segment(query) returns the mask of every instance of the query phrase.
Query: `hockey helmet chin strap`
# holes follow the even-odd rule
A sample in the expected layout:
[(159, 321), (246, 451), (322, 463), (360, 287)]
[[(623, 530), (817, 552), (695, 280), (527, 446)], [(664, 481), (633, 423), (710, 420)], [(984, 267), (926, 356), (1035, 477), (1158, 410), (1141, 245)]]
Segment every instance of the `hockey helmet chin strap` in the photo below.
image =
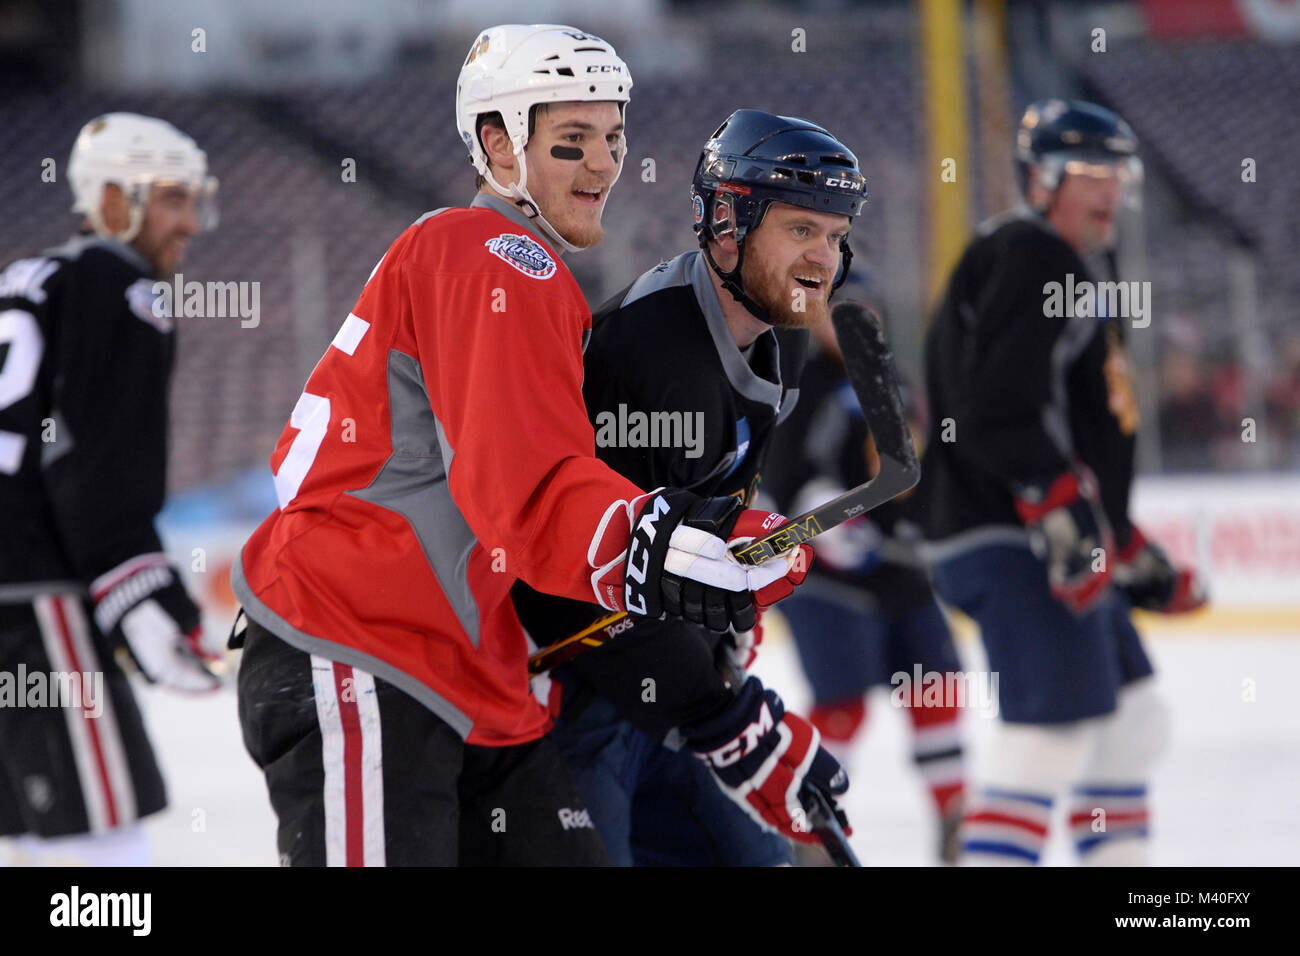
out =
[[(570, 253), (580, 251), (585, 247), (574, 245), (562, 236), (541, 213), (540, 208), (527, 189), (527, 165), (523, 147), (513, 140), (514, 154), (519, 164), (520, 174), (519, 181), (504, 188), (493, 176), (489, 167), (484, 163), (481, 173), (486, 181), (496, 192), (514, 203), (529, 220), (537, 224), (547, 236), (565, 251)], [(625, 150), (621, 145), (618, 167), (606, 190), (612, 189), (621, 174)]]
[(733, 270), (725, 271), (718, 265), (709, 248), (709, 236), (701, 231), (700, 245), (707, 262), (720, 279), (724, 289), (730, 293), (734, 299), (742, 305), (754, 316), (766, 324), (773, 325), (770, 312), (761, 306), (745, 292), (741, 277), (745, 248), (744, 239), (737, 239), (737, 263)]
[[(756, 318), (768, 325), (774, 325), (770, 312), (753, 299), (744, 289), (741, 275), (745, 251), (745, 237), (737, 238), (737, 263), (731, 271), (724, 271), (715, 260), (708, 246), (710, 235), (715, 238), (737, 230), (734, 224), (731, 229), (719, 232), (707, 229), (700, 231), (700, 245), (707, 262), (720, 279), (724, 289), (728, 292)], [(848, 277), (853, 252), (846, 239), (842, 239), (840, 244), (841, 260), (837, 274), (833, 279), (827, 301)], [(756, 229), (762, 222), (770, 205), (770, 201), (764, 203), (757, 221), (749, 230)], [(734, 207), (732, 213), (734, 223)]]
[(570, 253), (580, 251), (583, 247), (577, 246), (565, 239), (548, 221), (542, 214), (539, 207), (526, 189), (527, 173), (526, 161), (523, 150), (516, 147), (514, 154), (518, 161), (520, 169), (520, 180), (504, 188), (495, 178), (486, 166), (482, 173), (486, 182), (498, 193), (515, 204), (527, 218), (538, 226), (550, 240), (554, 242), (563, 250)]

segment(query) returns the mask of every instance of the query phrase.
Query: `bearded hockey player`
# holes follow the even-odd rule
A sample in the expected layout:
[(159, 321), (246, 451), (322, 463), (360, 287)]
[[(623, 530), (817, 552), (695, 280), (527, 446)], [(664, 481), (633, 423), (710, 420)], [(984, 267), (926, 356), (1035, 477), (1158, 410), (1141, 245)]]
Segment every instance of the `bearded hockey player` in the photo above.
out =
[(45, 676), (70, 694), (24, 706), (0, 699), (0, 835), (15, 835), (20, 860), (69, 864), (144, 865), (149, 851), (138, 820), (165, 807), (164, 783), (126, 677), (114, 658), (123, 651), (148, 680), (185, 692), (213, 690), (218, 681), (205, 665), (199, 612), (162, 549), (154, 524), (166, 491), (168, 392), (175, 347), (174, 319), (152, 290), (156, 278), (172, 276), (193, 236), (215, 223), (215, 180), (208, 176), (205, 154), (186, 136), (161, 119), (114, 112), (94, 119), (78, 135), (66, 169), (83, 229), (65, 245), (14, 263), (0, 273), (0, 630), (0, 672)]
[[(724, 496), (731, 514), (751, 501), (774, 427), (795, 405), (810, 327), (827, 321), (830, 295), (848, 274), (848, 230), (866, 201), (865, 183), (852, 152), (822, 128), (804, 120), (744, 108), (733, 113), (709, 139), (697, 164), (690, 201), (700, 248), (652, 268), (598, 312), (586, 358), (585, 396), (601, 459), (638, 485), (682, 487), (702, 496)], [(771, 865), (790, 861), (788, 847), (776, 834), (803, 842), (817, 842), (801, 821), (797, 794), (805, 776), (838, 793), (848, 782), (808, 721), (785, 711), (779, 697), (753, 677), (732, 688), (721, 677), (714, 656), (728, 650), (742, 667), (751, 662), (760, 630), (742, 627), (725, 638), (689, 622), (636, 620), (627, 632), (557, 669), (566, 702), (555, 733), (614, 862), (622, 864)], [(562, 608), (518, 586), (515, 599), (534, 638), (544, 644), (580, 630), (602, 613), (591, 605)], [(619, 434), (618, 422), (639, 415), (664, 424), (667, 434)], [(766, 727), (735, 762), (733, 742), (754, 724)], [(804, 544), (800, 563), (806, 568), (812, 551)]]
[(390, 247), (310, 378), (271, 460), (280, 506), (247, 541), (231, 578), (250, 621), (239, 679), (241, 723), (247, 748), (267, 778), (283, 862), (296, 865), (599, 864), (606, 856), (551, 738), (548, 703), (530, 693), (527, 639), (509, 598), (513, 583), (647, 617), (678, 616), (722, 628), (754, 622), (753, 591), (783, 581), (791, 568), (785, 559), (747, 570), (730, 555), (727, 539), (748, 536), (773, 516), (756, 510), (718, 520), (720, 505), (681, 489), (646, 492), (599, 461), (582, 399), (583, 347), (591, 328), (590, 311), (560, 255), (600, 241), (602, 209), (624, 158), (623, 111), (633, 85), (626, 66), (606, 41), (569, 27), (505, 25), (483, 31), (469, 51), (457, 84), (456, 122), (481, 182), (472, 206), (426, 213)]
[(1015, 152), (1027, 209), (987, 224), (959, 261), (926, 339), (926, 367), (931, 423), (918, 496), (939, 594), (978, 622), (992, 671), (999, 675), (1000, 719), (983, 785), (971, 798), (963, 824), (963, 847), (971, 863), (1037, 863), (1043, 850), (1053, 803), (1066, 795), (1072, 836), (1084, 863), (1133, 865), (1145, 862), (1148, 834), (1147, 780), (1167, 736), (1165, 708), (1155, 693), (1151, 664), (1129, 617), (1132, 606), (1170, 613), (1198, 608), (1205, 600), (1196, 574), (1174, 566), (1128, 517), (1138, 411), (1123, 345), (1124, 318), (1086, 305), (1056, 310), (1049, 299), (1053, 283), (1088, 289), (1098, 272), (1087, 264), (1112, 248), (1121, 202), (1140, 182), (1137, 141), (1130, 127), (1111, 111), (1089, 103), (1049, 100), (1031, 105), (1022, 119)]

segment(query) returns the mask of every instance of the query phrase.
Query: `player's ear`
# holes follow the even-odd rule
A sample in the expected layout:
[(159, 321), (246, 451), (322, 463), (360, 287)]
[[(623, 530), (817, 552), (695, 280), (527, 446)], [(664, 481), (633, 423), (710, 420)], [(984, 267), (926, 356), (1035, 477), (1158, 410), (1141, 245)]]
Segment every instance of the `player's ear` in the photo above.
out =
[[(513, 170), (516, 164), (512, 144), (504, 127), (484, 124), (480, 132), (480, 137), (491, 166), (494, 170)], [(497, 179), (503, 178), (498, 175)]]
[(734, 231), (716, 237), (710, 240), (711, 251), (715, 261), (720, 269), (724, 271), (729, 271), (735, 268), (739, 258), (738, 245), (735, 239)]
[(1030, 167), (1026, 193), (1026, 197), (1031, 208), (1040, 210), (1044, 209), (1049, 205), (1051, 197), (1050, 192), (1042, 182), (1040, 171), (1035, 167)]
[(101, 210), (102, 220), (106, 228), (113, 234), (119, 234), (126, 231), (130, 224), (130, 210), (123, 190), (116, 183), (106, 183), (103, 188), (101, 200)]

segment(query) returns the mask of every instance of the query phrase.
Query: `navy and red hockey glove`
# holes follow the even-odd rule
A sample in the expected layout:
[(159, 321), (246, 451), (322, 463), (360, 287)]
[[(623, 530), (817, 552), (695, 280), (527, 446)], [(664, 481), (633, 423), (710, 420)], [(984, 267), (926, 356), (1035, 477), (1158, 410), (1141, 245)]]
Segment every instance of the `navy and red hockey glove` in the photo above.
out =
[(1036, 554), (1046, 562), (1052, 594), (1076, 615), (1082, 615), (1096, 605), (1105, 594), (1112, 578), (1113, 534), (1100, 504), (1097, 481), (1089, 469), (1081, 464), (1050, 481), (1025, 483), (1016, 487), (1014, 507), (1030, 532), (1030, 544)]
[[(788, 596), (804, 578), (812, 560), (812, 550), (805, 544), (755, 566), (742, 565), (729, 549), (765, 534), (785, 520), (781, 515), (746, 508), (737, 497), (701, 498), (683, 490), (664, 489), (627, 502), (616, 502), (606, 513), (589, 552), (594, 591), (601, 606), (655, 619), (665, 616), (678, 617), (720, 633), (751, 630), (756, 622), (756, 608), (767, 607)], [(610, 544), (621, 539), (628, 542), (624, 553), (609, 555)]]
[[(773, 829), (797, 842), (819, 844), (799, 794), (809, 780), (828, 794), (841, 795), (848, 789), (847, 774), (835, 758), (820, 745), (820, 733), (803, 718), (785, 712), (781, 699), (774, 691), (764, 688), (757, 678), (750, 676), (733, 702), (720, 714), (680, 729), (687, 746), (710, 767), (723, 791), (765, 829)], [(832, 807), (848, 835), (847, 821), (837, 807)]]
[(1208, 600), (1204, 581), (1194, 569), (1175, 566), (1161, 548), (1148, 540), (1138, 527), (1133, 526), (1129, 541), (1120, 553), (1118, 566), (1115, 573), (1116, 583), (1126, 591), (1135, 607), (1166, 614), (1188, 613), (1204, 606)]
[(218, 658), (203, 647), (199, 609), (188, 596), (174, 568), (163, 553), (152, 553), (138, 556), (99, 576), (91, 585), (96, 625), (115, 647), (124, 649), (146, 679), (179, 691), (198, 692), (216, 690), (221, 681), (207, 665)]
[(756, 621), (752, 628), (742, 631), (731, 630), (721, 641), (718, 648), (720, 652), (725, 654), (732, 667), (742, 672), (747, 672), (754, 662), (763, 638), (763, 608), (759, 607), (756, 610)]

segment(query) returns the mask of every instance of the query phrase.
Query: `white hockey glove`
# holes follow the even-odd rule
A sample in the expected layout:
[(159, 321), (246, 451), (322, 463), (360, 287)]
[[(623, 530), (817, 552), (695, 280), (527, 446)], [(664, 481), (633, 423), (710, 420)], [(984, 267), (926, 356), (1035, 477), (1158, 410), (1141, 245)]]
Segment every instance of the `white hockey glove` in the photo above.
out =
[(123, 648), (146, 679), (172, 689), (191, 693), (212, 691), (220, 687), (220, 680), (208, 665), (218, 657), (203, 648), (199, 610), (188, 595), (164, 553), (138, 555), (97, 578), (91, 585), (96, 625), (115, 647)]

